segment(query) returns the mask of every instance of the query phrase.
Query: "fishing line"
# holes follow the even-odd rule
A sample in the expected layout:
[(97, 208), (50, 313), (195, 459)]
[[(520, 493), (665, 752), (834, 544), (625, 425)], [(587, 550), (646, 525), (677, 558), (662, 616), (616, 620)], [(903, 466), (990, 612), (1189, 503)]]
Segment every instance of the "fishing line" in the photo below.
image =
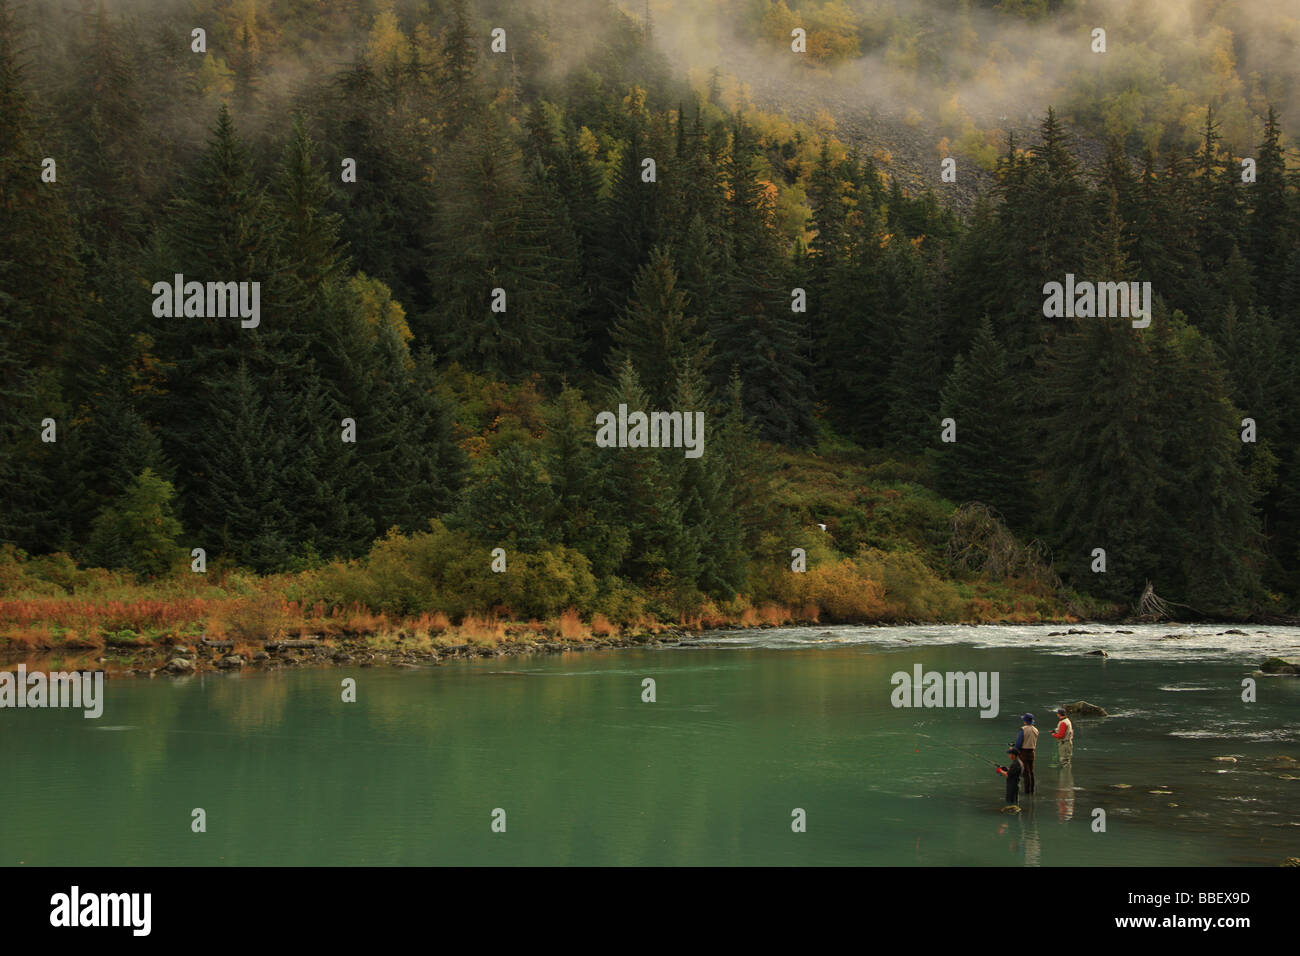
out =
[(989, 763), (996, 767), (1000, 766), (997, 762), (984, 757), (982, 757), (972, 752), (954, 746), (943, 741), (938, 740), (930, 735), (917, 731), (919, 735), (931, 740), (940, 745), (949, 747), (949, 748), (978, 760), (982, 762)]

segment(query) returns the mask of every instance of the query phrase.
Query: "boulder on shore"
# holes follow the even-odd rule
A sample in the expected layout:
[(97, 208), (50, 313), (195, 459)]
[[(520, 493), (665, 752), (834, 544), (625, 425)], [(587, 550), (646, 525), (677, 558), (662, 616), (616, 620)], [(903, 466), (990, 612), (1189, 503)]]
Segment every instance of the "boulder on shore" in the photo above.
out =
[(176, 657), (171, 660), (164, 666), (163, 670), (169, 673), (178, 674), (184, 674), (191, 673), (195, 670), (195, 665), (193, 661), (182, 657)]
[(1104, 708), (1086, 701), (1081, 700), (1074, 703), (1065, 705), (1065, 709), (1069, 715), (1086, 716), (1094, 716), (1109, 717), (1108, 713)]
[(303, 648), (315, 648), (320, 646), (320, 641), (315, 639), (307, 638), (309, 639), (298, 639), (275, 641), (270, 641), (265, 644), (266, 651), (274, 651)]

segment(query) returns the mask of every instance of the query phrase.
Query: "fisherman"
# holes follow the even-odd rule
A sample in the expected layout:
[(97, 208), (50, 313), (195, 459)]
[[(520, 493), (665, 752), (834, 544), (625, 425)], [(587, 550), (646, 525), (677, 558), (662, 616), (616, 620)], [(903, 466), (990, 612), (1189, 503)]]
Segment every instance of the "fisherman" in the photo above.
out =
[(1024, 766), (1021, 759), (1022, 755), (1018, 748), (1012, 747), (1006, 752), (1013, 757), (1007, 766), (997, 766), (996, 772), (1007, 777), (1006, 790), (1006, 804), (1008, 808), (1014, 806), (1018, 807), (1018, 789)]
[(1022, 714), (1023, 725), (1013, 746), (1020, 752), (1020, 758), (1024, 766), (1024, 775), (1025, 793), (1031, 795), (1034, 791), (1035, 778), (1034, 773), (1034, 759), (1036, 751), (1036, 745), (1039, 731), (1034, 722), (1034, 715), (1030, 713)]
[(1065, 708), (1057, 707), (1055, 712), (1059, 720), (1058, 728), (1052, 735), (1058, 742), (1058, 762), (1060, 767), (1065, 768), (1071, 766), (1073, 747), (1073, 739), (1074, 733), (1071, 720), (1067, 717)]

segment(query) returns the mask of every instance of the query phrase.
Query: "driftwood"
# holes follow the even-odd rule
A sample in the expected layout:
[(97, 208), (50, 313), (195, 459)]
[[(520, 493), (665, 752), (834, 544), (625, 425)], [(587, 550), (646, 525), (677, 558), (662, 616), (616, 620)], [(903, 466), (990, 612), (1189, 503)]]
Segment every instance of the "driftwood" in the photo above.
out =
[(1165, 601), (1155, 594), (1152, 583), (1148, 580), (1143, 592), (1137, 603), (1135, 610), (1136, 616), (1143, 620), (1157, 621), (1170, 617), (1172, 609), (1170, 603)]
[(946, 549), (946, 558), (954, 567), (996, 579), (1012, 576), (1021, 576), (1041, 582), (1058, 591), (1062, 584), (1051, 566), (1051, 561), (1046, 548), (1036, 539), (1021, 545), (1006, 527), (999, 513), (981, 502), (967, 502), (957, 509), (950, 522), (951, 532)]
[(234, 642), (231, 640), (211, 640), (204, 638), (200, 642), (203, 646), (226, 649), (234, 647)]
[(302, 648), (312, 648), (320, 646), (321, 641), (314, 639), (293, 639), (266, 643), (265, 646), (268, 651), (283, 649)]

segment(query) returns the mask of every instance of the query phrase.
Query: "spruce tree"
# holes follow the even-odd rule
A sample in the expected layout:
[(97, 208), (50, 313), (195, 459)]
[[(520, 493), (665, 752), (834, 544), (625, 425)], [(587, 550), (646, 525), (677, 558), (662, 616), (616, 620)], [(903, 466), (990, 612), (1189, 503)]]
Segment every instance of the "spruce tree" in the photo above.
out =
[(781, 261), (772, 226), (772, 187), (756, 178), (751, 165), (756, 152), (752, 133), (741, 126), (734, 131), (732, 149), (725, 168), (731, 194), (728, 206), (730, 243), (724, 263), (724, 309), (710, 334), (715, 344), (715, 385), (722, 385), (721, 377), (736, 369), (742, 382), (746, 412), (765, 438), (801, 447), (813, 441), (813, 388), (807, 342), (802, 333), (802, 325), (792, 310), (792, 280)]
[(1161, 417), (1160, 471), (1157, 480), (1168, 521), (1157, 538), (1171, 578), (1163, 593), (1206, 613), (1233, 614), (1248, 613), (1259, 596), (1260, 539), (1253, 490), (1242, 468), (1240, 431), (1242, 415), (1228, 399), (1228, 383), (1213, 345), (1177, 313), (1155, 329), (1153, 364), (1159, 371), (1166, 401), (1155, 410)]
[(958, 504), (977, 500), (999, 510), (1013, 529), (1024, 530), (1034, 511), (1031, 490), (1032, 455), (1029, 448), (1023, 408), (1009, 368), (1006, 353), (987, 318), (980, 325), (968, 354), (958, 356), (944, 385), (940, 403), (942, 416), (956, 422), (956, 441), (932, 446), (939, 491)]
[(481, 541), (510, 550), (535, 552), (547, 543), (547, 520), (555, 506), (555, 497), (548, 475), (534, 452), (523, 443), (515, 442), (503, 448), (484, 462), (480, 474), (471, 480), (465, 494), (463, 505), (456, 517), (456, 522)]
[(557, 397), (548, 416), (544, 463), (554, 494), (554, 510), (548, 517), (549, 537), (581, 552), (589, 558), (596, 576), (605, 577), (614, 573), (626, 556), (630, 540), (623, 516), (617, 512), (615, 505), (616, 491), (610, 486), (614, 460), (609, 450), (596, 448), (594, 440), (594, 412), (576, 389), (566, 386)]
[[(611, 459), (609, 485), (613, 493), (615, 507), (625, 523), (629, 538), (627, 551), (619, 571), (622, 576), (644, 584), (669, 585), (675, 569), (680, 566), (680, 554), (686, 534), (672, 468), (667, 459), (669, 455), (681, 457), (681, 449), (627, 448), (605, 448), (600, 451)], [(605, 408), (615, 411), (622, 403), (631, 411), (651, 409), (648, 396), (641, 386), (635, 368), (629, 363), (624, 363), (606, 399)]]
[(608, 363), (614, 375), (626, 363), (632, 364), (652, 406), (656, 408), (667, 408), (677, 381), (688, 364), (698, 369), (707, 367), (708, 345), (699, 332), (686, 294), (681, 290), (671, 254), (662, 247), (656, 247), (639, 273), (628, 308), (613, 326), (613, 346)]
[[(1148, 580), (1161, 589), (1162, 557), (1160, 543), (1170, 520), (1161, 490), (1162, 417), (1160, 413), (1160, 393), (1152, 373), (1150, 330), (1132, 328), (1128, 319), (1077, 318), (1065, 320), (1068, 331), (1056, 340), (1043, 363), (1047, 417), (1042, 433), (1040, 493), (1044, 523), (1053, 532), (1055, 563), (1079, 589), (1120, 601), (1136, 601)], [(1108, 219), (1091, 247), (1087, 273), (1125, 282), (1134, 276), (1124, 251), (1122, 228), (1113, 203)], [(1167, 320), (1162, 311), (1156, 309), (1152, 325)], [(1105, 571), (1101, 567), (1096, 548), (1105, 551)]]

